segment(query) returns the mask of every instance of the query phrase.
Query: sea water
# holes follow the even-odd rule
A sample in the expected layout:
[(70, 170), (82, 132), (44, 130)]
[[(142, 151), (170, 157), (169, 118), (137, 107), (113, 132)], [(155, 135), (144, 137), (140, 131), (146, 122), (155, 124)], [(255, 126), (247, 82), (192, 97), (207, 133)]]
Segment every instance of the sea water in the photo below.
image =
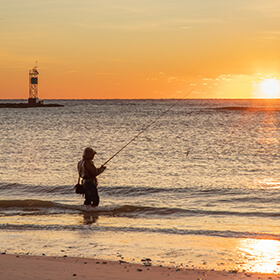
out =
[[(49, 108), (0, 108), (1, 149), (0, 156), (0, 252), (23, 254), (90, 257), (114, 260), (124, 260), (137, 263), (146, 258), (152, 259), (153, 265), (168, 265), (194, 268), (234, 269), (263, 272), (280, 272), (280, 159), (280, 100), (57, 100), (65, 107)], [(140, 135), (107, 164), (107, 169), (99, 177), (100, 206), (96, 208), (83, 206), (83, 196), (75, 194), (73, 187), (78, 180), (77, 163), (81, 158), (84, 148), (90, 146), (96, 150), (95, 165), (99, 167), (138, 134)]]

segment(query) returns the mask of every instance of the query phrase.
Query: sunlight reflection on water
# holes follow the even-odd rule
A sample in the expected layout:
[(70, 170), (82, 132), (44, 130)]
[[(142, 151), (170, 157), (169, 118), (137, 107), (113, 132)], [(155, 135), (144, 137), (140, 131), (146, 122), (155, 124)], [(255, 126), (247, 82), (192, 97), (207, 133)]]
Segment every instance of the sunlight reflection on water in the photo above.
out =
[(280, 181), (276, 180), (277, 179), (269, 178), (271, 179), (254, 180), (254, 186), (257, 186), (254, 188), (265, 189), (280, 189)]
[(280, 273), (280, 264), (279, 260), (280, 254), (280, 242), (276, 240), (260, 240), (248, 239), (244, 239), (240, 241), (239, 250), (243, 251), (245, 260), (243, 268), (247, 271), (253, 272), (266, 273)]

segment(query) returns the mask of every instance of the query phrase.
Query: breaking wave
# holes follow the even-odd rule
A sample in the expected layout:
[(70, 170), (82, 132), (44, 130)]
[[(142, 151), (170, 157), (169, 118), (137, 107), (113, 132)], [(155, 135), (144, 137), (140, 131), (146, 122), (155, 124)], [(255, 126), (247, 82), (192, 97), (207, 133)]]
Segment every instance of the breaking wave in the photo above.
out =
[(50, 201), (31, 199), (27, 199), (25, 200), (0, 200), (0, 216), (23, 215), (36, 215), (59, 214), (72, 214), (95, 213), (101, 216), (126, 217), (139, 218), (137, 217), (146, 218), (167, 218), (195, 216), (201, 217), (202, 216), (230, 216), (253, 217), (280, 218), (280, 212), (272, 212), (246, 211), (220, 211), (199, 209), (200, 210), (165, 207), (155, 207), (132, 205), (111, 205), (94, 208), (82, 205), (74, 205), (58, 203)]

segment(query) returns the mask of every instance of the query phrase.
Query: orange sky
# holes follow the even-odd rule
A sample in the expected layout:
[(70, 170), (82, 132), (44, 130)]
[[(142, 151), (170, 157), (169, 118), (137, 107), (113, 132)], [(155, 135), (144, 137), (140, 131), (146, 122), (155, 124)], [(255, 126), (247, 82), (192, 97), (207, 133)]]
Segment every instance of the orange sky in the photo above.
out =
[(258, 84), (267, 77), (278, 80), (280, 73), (280, 4), (279, 0), (229, 0), (225, 1), (217, 0), (118, 0), (83, 0), (79, 1), (69, 0), (26, 1), (2, 0), (0, 14), (0, 98), (28, 98), (28, 72), (38, 60), (39, 80), (39, 99), (86, 98), (182, 98), (190, 89), (194, 90), (188, 98), (246, 98), (263, 97), (259, 91)]

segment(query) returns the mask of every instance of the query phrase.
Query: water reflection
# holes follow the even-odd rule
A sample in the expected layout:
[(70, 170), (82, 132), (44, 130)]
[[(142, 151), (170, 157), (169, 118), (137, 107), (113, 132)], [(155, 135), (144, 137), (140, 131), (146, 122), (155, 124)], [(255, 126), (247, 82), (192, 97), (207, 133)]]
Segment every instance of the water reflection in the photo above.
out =
[(256, 179), (255, 182), (255, 184), (258, 188), (263, 189), (280, 189), (280, 181), (276, 179), (272, 178), (268, 179), (266, 179), (260, 180)]
[(239, 250), (242, 251), (244, 262), (242, 268), (246, 270), (246, 271), (264, 273), (280, 273), (280, 242), (277, 240), (260, 240), (247, 239), (240, 241)]
[(84, 220), (83, 223), (88, 225), (96, 223), (98, 219), (98, 214), (96, 213), (85, 213), (83, 216)]

